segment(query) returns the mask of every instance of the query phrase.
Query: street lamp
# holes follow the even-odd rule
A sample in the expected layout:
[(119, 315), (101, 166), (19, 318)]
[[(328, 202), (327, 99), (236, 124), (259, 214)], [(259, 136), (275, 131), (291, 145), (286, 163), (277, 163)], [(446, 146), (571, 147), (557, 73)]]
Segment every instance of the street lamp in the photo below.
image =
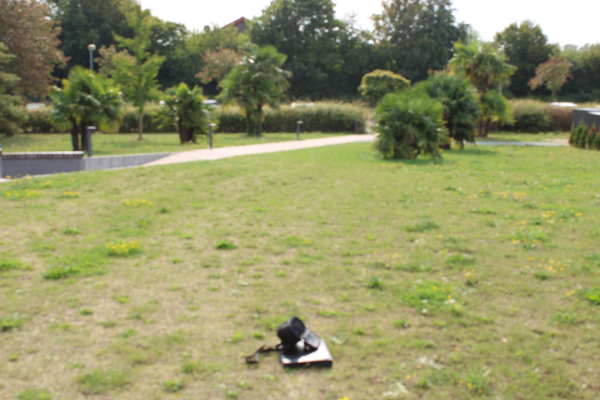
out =
[(212, 151), (213, 147), (213, 128), (217, 126), (218, 125), (214, 123), (210, 123), (209, 125), (210, 133), (209, 132), (210, 138), (210, 148)]
[(299, 142), (300, 138), (300, 125), (304, 124), (303, 123), (303, 121), (297, 121), (296, 126), (297, 139)]
[(89, 44), (88, 47), (88, 49), (90, 53), (90, 68), (93, 73), (93, 51), (97, 50), (95, 44)]

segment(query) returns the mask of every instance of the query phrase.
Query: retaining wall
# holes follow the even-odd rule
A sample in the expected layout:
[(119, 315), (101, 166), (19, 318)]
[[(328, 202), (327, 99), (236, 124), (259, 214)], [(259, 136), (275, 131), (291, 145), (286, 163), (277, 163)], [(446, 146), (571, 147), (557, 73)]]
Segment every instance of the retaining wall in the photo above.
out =
[(595, 124), (596, 128), (600, 128), (600, 109), (574, 109), (573, 114), (572, 121), (575, 128), (582, 123), (589, 128)]
[(22, 177), (27, 175), (34, 176), (70, 172), (100, 170), (117, 169), (138, 166), (166, 157), (169, 153), (161, 153), (130, 155), (83, 158), (83, 152), (52, 152), (30, 153), (15, 153), (3, 154), (0, 148), (0, 177), (5, 178), (9, 177), (14, 178)]

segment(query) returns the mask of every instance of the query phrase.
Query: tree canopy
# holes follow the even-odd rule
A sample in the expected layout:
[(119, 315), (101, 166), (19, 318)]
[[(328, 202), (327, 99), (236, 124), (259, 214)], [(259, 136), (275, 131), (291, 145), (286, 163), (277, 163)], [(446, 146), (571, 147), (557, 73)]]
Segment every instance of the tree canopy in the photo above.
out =
[(557, 53), (559, 50), (557, 46), (549, 43), (547, 37), (543, 32), (540, 26), (530, 21), (523, 21), (521, 24), (513, 23), (501, 32), (496, 34), (495, 41), (500, 47), (503, 52), (508, 58), (508, 62), (517, 68), (511, 79), (510, 91), (517, 96), (526, 96), (529, 92), (528, 82), (535, 76), (535, 71), (538, 65), (548, 60), (551, 55)]
[(533, 90), (540, 86), (545, 85), (552, 93), (552, 98), (555, 102), (557, 93), (572, 75), (570, 73), (573, 64), (566, 60), (556, 57), (551, 57), (548, 61), (539, 65), (536, 70), (536, 76), (530, 80), (529, 84)]
[(20, 79), (10, 91), (35, 97), (47, 95), (49, 86), (53, 82), (52, 72), (55, 66), (61, 66), (65, 60), (62, 52), (58, 50), (60, 29), (52, 18), (52, 9), (47, 3), (39, 0), (24, 1), (18, 0), (0, 0), (0, 42), (6, 45), (10, 53), (14, 55), (12, 59), (1, 66), (0, 70), (17, 75)]
[(15, 56), (7, 53), (8, 48), (4, 44), (0, 43), (0, 133), (5, 133), (10, 136), (21, 131), (20, 125), (25, 121), (27, 117), (23, 108), (21, 99), (17, 96), (10, 95), (10, 91), (19, 83), (20, 79), (17, 75), (11, 73), (3, 72), (1, 67), (9, 63)]
[(392, 67), (388, 68), (404, 76), (412, 81), (418, 81), (426, 79), (429, 70), (442, 70), (454, 54), (453, 43), (466, 36), (467, 30), (466, 26), (457, 24), (451, 6), (451, 0), (391, 0), (383, 3), (383, 13), (373, 16), (375, 26), (374, 35), (380, 44), (381, 48)]

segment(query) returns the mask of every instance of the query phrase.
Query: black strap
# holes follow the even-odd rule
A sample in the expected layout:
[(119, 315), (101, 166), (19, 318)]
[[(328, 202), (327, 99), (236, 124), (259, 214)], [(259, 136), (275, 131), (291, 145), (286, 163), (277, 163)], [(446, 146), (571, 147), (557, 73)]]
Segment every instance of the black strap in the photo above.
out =
[(262, 346), (258, 349), (251, 355), (244, 357), (247, 364), (255, 364), (259, 363), (260, 359), (259, 358), (260, 353), (263, 353), (274, 352), (282, 350), (283, 346), (281, 343), (273, 347), (269, 347), (265, 345)]

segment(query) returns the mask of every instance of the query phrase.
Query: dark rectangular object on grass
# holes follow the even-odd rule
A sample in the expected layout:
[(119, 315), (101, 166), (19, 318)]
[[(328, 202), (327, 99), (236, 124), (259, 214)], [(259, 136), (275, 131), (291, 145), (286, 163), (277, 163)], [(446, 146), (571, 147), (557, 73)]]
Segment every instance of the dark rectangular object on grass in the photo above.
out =
[(580, 124), (584, 124), (588, 129), (595, 124), (596, 128), (600, 128), (600, 109), (596, 108), (597, 109), (574, 109), (572, 118), (573, 128), (577, 128)]

